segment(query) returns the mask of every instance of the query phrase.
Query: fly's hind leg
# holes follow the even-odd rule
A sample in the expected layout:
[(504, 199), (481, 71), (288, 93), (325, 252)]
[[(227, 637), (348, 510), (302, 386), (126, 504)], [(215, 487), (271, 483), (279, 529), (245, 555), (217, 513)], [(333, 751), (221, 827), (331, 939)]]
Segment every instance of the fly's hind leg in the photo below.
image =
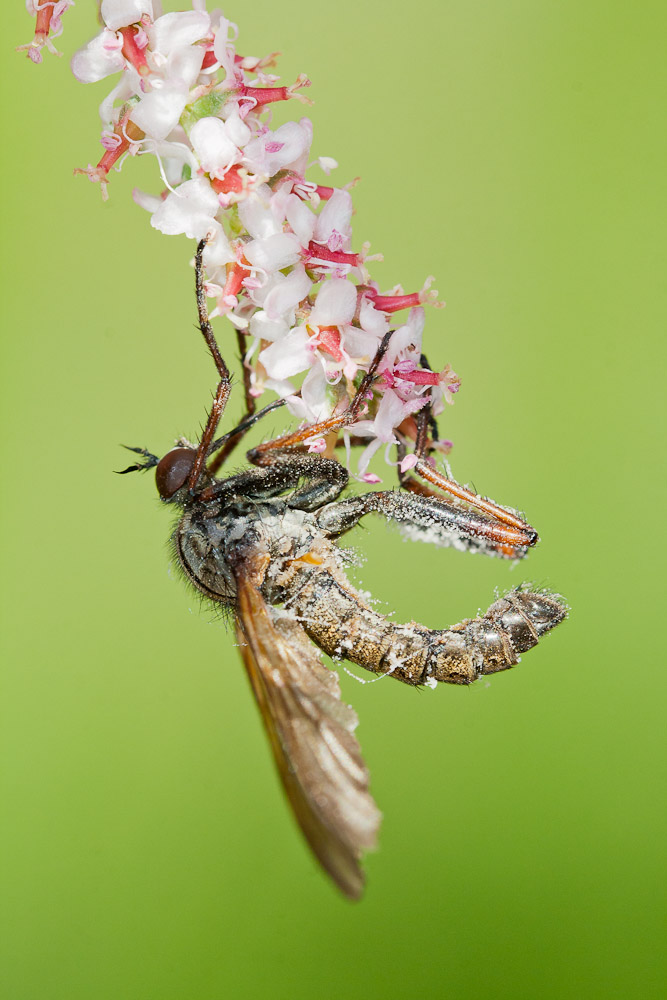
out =
[[(503, 507), (486, 497), (479, 496), (475, 492), (448, 478), (436, 469), (428, 460), (428, 429), (433, 421), (430, 402), (417, 416), (417, 435), (415, 447), (416, 462), (414, 466), (414, 472), (423, 482), (406, 476), (401, 476), (401, 485), (406, 489), (418, 495), (429, 497), (437, 497), (441, 495), (424, 484), (429, 484), (505, 526), (515, 529), (527, 539), (523, 544), (533, 547), (539, 540), (538, 533), (514, 510)], [(500, 550), (499, 555), (508, 555)]]
[(526, 532), (505, 524), (467, 507), (437, 496), (387, 491), (378, 491), (346, 499), (329, 505), (319, 512), (318, 521), (320, 528), (331, 537), (337, 537), (354, 527), (366, 514), (377, 513), (401, 525), (408, 537), (442, 546), (448, 546), (516, 559), (525, 555), (532, 537)]

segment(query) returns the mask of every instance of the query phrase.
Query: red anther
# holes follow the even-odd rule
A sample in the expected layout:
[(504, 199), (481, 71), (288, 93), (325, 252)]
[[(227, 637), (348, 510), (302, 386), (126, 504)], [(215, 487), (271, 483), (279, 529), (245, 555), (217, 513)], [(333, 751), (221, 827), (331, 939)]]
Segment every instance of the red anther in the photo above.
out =
[(259, 106), (274, 102), (288, 100), (290, 96), (289, 87), (262, 88), (258, 88), (241, 85), (238, 89), (239, 96), (252, 99)]
[(386, 313), (392, 313), (402, 309), (421, 305), (420, 293), (416, 292), (407, 295), (387, 296), (376, 295), (372, 293), (367, 293), (376, 309)]
[(213, 189), (217, 194), (241, 193), (243, 190), (243, 181), (239, 173), (240, 165), (232, 165), (226, 172), (223, 178), (211, 178), (210, 182)]
[(123, 38), (122, 54), (127, 60), (141, 75), (145, 76), (149, 74), (150, 70), (146, 60), (145, 50), (138, 47), (135, 40), (138, 32), (133, 26), (120, 28), (119, 31)]
[(359, 254), (349, 253), (341, 251), (331, 251), (326, 245), (310, 241), (307, 248), (307, 257), (311, 258), (315, 258), (341, 264), (348, 264), (355, 266), (359, 266)]

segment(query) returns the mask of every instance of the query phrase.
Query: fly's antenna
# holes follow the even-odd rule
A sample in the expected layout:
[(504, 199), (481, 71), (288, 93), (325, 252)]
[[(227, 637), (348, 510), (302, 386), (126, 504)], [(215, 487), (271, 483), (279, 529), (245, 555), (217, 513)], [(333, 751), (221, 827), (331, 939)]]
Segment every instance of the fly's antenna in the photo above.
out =
[(124, 448), (142, 456), (147, 460), (144, 462), (139, 462), (128, 467), (122, 470), (115, 470), (117, 474), (124, 474), (136, 471), (145, 471), (158, 465), (159, 461), (158, 457), (151, 453), (146, 448), (127, 446), (123, 445)]

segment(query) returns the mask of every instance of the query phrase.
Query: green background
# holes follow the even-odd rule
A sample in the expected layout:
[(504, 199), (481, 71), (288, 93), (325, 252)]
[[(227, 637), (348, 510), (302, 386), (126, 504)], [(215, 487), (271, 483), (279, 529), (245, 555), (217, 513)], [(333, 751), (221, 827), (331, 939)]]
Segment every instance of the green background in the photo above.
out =
[[(663, 453), (656, 435), (663, 398), (664, 338), (659, 330), (661, 129), (659, 102), (665, 4), (558, 0), (415, 1), (409, 5), (228, 3), (225, 12), (241, 26), (241, 53), (284, 52), (280, 72), (288, 81), (304, 70), (313, 78), (315, 153), (338, 158), (337, 184), (357, 176), (355, 236), (386, 256), (373, 273), (384, 289), (399, 281), (409, 290), (433, 273), (448, 308), (428, 314), (425, 342), (432, 364), (452, 363), (463, 388), (441, 426), (454, 443), (454, 473), (483, 492), (526, 510), (543, 541), (522, 567), (403, 542), (379, 521), (354, 538), (368, 558), (360, 580), (402, 618), (442, 627), (487, 606), (495, 593), (528, 578), (552, 586), (571, 601), (572, 617), (516, 669), (470, 688), (416, 692), (389, 681), (364, 687), (343, 675), (344, 694), (357, 708), (375, 795), (385, 815), (379, 851), (367, 859), (368, 891), (358, 906), (339, 897), (312, 862), (287, 811), (232, 637), (169, 573), (166, 545), (171, 513), (159, 507), (151, 477), (115, 477), (128, 459), (119, 442), (166, 451), (177, 434), (197, 435), (214, 383), (213, 368), (195, 332), (189, 242), (156, 234), (129, 196), (135, 183), (156, 190), (154, 160), (132, 161), (111, 182), (109, 203), (71, 168), (99, 158), (97, 104), (110, 85), (83, 88), (71, 78), (65, 58), (34, 67), (11, 49), (31, 36), (31, 22), (19, 1), (4, 13), (3, 337), (2, 404), (3, 486), (2, 972), (7, 1000), (211, 1000), (215, 998), (658, 997), (664, 968), (664, 718)], [(93, 5), (81, 2), (64, 18), (66, 55), (95, 32)]]

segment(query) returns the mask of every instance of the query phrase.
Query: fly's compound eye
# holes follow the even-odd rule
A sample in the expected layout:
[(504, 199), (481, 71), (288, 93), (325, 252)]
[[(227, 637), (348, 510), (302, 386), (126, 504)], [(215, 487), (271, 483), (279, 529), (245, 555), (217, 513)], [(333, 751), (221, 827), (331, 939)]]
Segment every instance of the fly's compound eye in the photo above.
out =
[(185, 484), (192, 470), (195, 461), (196, 450), (187, 448), (175, 448), (166, 454), (159, 462), (156, 469), (156, 485), (161, 498), (165, 500), (171, 499)]

